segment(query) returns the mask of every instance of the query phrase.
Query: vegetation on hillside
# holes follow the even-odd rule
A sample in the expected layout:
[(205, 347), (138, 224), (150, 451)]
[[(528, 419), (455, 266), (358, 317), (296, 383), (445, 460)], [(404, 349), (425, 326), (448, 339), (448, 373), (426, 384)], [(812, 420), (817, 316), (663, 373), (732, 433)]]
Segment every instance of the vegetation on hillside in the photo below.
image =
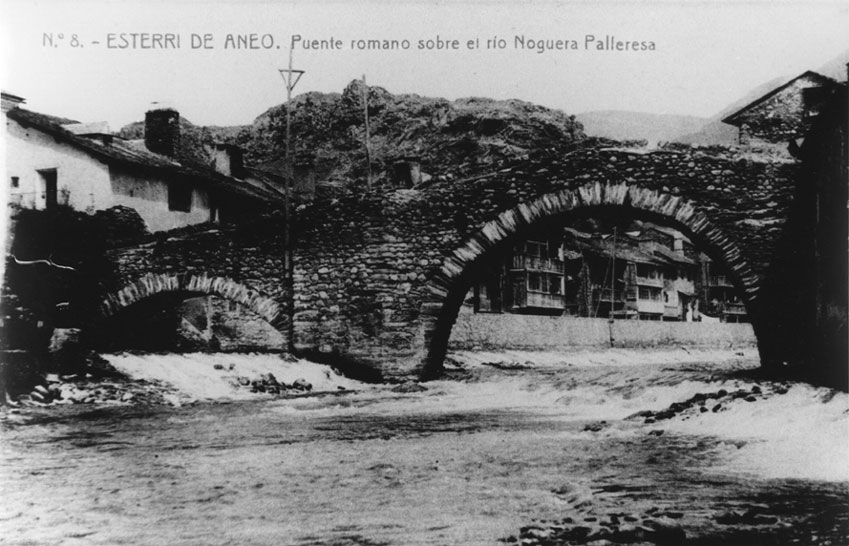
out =
[[(409, 94), (395, 95), (380, 87), (370, 85), (368, 89), (369, 143), (372, 157), (371, 166), (377, 183), (387, 180), (397, 159), (412, 156), (421, 160), (423, 172), (433, 176), (456, 177), (502, 160), (521, 158), (535, 150), (567, 151), (585, 138), (581, 124), (565, 113), (518, 100), (495, 100), (483, 98), (466, 98), (452, 101)], [(314, 162), (318, 181), (339, 186), (359, 185), (365, 180), (367, 172), (363, 94), (363, 82), (354, 79), (341, 93), (307, 92), (291, 100), (293, 145), (298, 161), (309, 160)], [(181, 127), (186, 158), (210, 161), (204, 147), (217, 141), (235, 144), (244, 149), (246, 162), (273, 172), (282, 172), (286, 153), (286, 105), (277, 105), (257, 117), (251, 125), (240, 127), (197, 127), (183, 120)], [(143, 138), (143, 127), (139, 123), (125, 127), (119, 135), (125, 138)]]

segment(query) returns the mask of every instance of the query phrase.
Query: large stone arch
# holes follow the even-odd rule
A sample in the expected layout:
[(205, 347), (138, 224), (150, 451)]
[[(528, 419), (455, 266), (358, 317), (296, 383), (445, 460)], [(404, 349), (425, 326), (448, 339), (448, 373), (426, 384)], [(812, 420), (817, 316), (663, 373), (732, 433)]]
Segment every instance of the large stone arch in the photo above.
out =
[(282, 306), (275, 300), (251, 288), (227, 278), (202, 274), (149, 273), (119, 290), (108, 294), (103, 300), (100, 307), (100, 319), (107, 319), (122, 309), (155, 295), (169, 292), (213, 295), (242, 304), (279, 330), (284, 330), (286, 317)]
[(483, 256), (500, 244), (540, 221), (574, 212), (589, 212), (594, 209), (607, 208), (619, 208), (637, 216), (646, 216), (662, 220), (679, 230), (706, 249), (727, 267), (733, 283), (743, 294), (748, 313), (752, 316), (758, 291), (758, 278), (752, 271), (735, 243), (730, 239), (687, 199), (625, 183), (613, 184), (591, 183), (575, 189), (547, 194), (503, 212), (485, 224), (461, 246), (445, 259), (441, 267), (427, 282), (420, 315), (425, 355), (421, 367), (423, 377), (431, 376), (439, 371), (446, 353), (449, 336), (469, 281), (464, 276)]

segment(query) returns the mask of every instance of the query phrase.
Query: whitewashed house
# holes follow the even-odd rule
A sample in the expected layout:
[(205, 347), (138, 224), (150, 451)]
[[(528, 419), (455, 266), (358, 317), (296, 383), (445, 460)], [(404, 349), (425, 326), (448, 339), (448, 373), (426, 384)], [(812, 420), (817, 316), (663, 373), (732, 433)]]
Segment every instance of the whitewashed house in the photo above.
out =
[(190, 161), (180, 155), (180, 115), (173, 109), (151, 110), (145, 116), (145, 140), (124, 140), (112, 135), (105, 123), (86, 124), (30, 111), (21, 107), (24, 99), (4, 92), (2, 96), (2, 111), (6, 126), (5, 193), (10, 205), (26, 208), (45, 209), (61, 205), (90, 213), (120, 205), (135, 209), (152, 233), (204, 222), (225, 220), (252, 213), (282, 200), (282, 193), (276, 189), (258, 184), (241, 164), (241, 155), (228, 146), (215, 147), (210, 153), (209, 163)]

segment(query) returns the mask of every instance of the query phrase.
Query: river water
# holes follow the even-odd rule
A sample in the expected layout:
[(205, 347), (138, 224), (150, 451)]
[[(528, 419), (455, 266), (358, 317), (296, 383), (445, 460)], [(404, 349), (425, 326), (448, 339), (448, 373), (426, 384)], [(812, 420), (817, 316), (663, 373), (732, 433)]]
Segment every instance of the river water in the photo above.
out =
[[(403, 392), (390, 386), (356, 385), (354, 389), (297, 397), (258, 396), (169, 406), (81, 405), (26, 409), (3, 418), (0, 499), (0, 544), (322, 545), (411, 545), (573, 544), (561, 533), (574, 521), (592, 527), (607, 517), (666, 521), (684, 532), (669, 544), (847, 544), (849, 396), (807, 386), (759, 381), (748, 371), (755, 363), (744, 357), (706, 364), (693, 357), (630, 358), (628, 354), (602, 358), (559, 359), (465, 353), (453, 355), (448, 378), (426, 384), (424, 391)], [(632, 415), (638, 411), (659, 411), (699, 393), (716, 393), (704, 405), (692, 404), (668, 419)], [(721, 396), (740, 389), (755, 393), (751, 400)], [(661, 540), (629, 541), (648, 545)]]

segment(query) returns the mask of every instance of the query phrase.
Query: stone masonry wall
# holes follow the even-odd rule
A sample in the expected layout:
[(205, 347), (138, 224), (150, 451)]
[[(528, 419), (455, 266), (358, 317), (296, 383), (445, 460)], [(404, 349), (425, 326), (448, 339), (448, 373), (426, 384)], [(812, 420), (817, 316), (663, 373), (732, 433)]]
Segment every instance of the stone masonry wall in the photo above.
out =
[(104, 316), (162, 289), (219, 294), (249, 306), (287, 333), (291, 316), (292, 346), (302, 353), (344, 361), (393, 377), (423, 373), (426, 360), (439, 367), (463, 295), (486, 254), (498, 250), (538, 222), (562, 220), (565, 216), (611, 210), (679, 228), (716, 260), (724, 262), (751, 307), (756, 305), (759, 284), (784, 226), (793, 191), (796, 164), (720, 148), (669, 147), (655, 150), (597, 144), (552, 156), (543, 150), (518, 162), (500, 164), (460, 180), (440, 178), (422, 187), (321, 199), (296, 211), (294, 238), (295, 244), (291, 299), (283, 262), (283, 222), (277, 217), (260, 219), (238, 228), (206, 226), (170, 233), (156, 242), (111, 252), (116, 268), (114, 278), (104, 280)]
[[(556, 317), (528, 315), (462, 312), (458, 316), (450, 337), (449, 346), (453, 349), (523, 349), (566, 350), (576, 348), (606, 348), (610, 346), (611, 326), (605, 318)], [(756, 341), (751, 324), (747, 324), (618, 320), (612, 324), (614, 347), (648, 347), (677, 346), (707, 348), (730, 348), (754, 346)]]
[(785, 142), (803, 135), (810, 126), (810, 120), (805, 118), (805, 106), (803, 102), (803, 89), (821, 86), (822, 82), (809, 76), (795, 80), (791, 85), (765, 101), (752, 107), (738, 117), (735, 124), (741, 127), (745, 123), (748, 127), (747, 132), (749, 136), (775, 143)]
[[(339, 355), (372, 366), (389, 375), (412, 373), (427, 348), (425, 310), (433, 317), (443, 312), (449, 283), (462, 284), (471, 281), (467, 270), (488, 249), (474, 240), (496, 241), (519, 235), (528, 226), (503, 224), (491, 229), (502, 232), (477, 235), (482, 226), (534, 199), (566, 190), (603, 191), (603, 187), (643, 188), (640, 206), (623, 202), (620, 208), (679, 229), (706, 247), (714, 259), (734, 258), (742, 276), (734, 278), (753, 304), (758, 286), (783, 227), (793, 190), (796, 163), (739, 156), (734, 150), (681, 147), (658, 149), (581, 148), (564, 157), (547, 157), (544, 151), (520, 163), (500, 165), (495, 171), (459, 181), (441, 180), (425, 188), (340, 198), (333, 202), (320, 202), (299, 212), (295, 265), (293, 311), (295, 349)], [(665, 205), (685, 222), (664, 217)], [(692, 202), (692, 211), (675, 198)], [(442, 328), (454, 321), (449, 315)], [(440, 288), (434, 292), (435, 278)]]
[(111, 250), (109, 257), (115, 265), (114, 275), (103, 282), (102, 317), (108, 317), (123, 308), (149, 295), (164, 291), (217, 295), (246, 306), (284, 333), (288, 331), (290, 302), (283, 259), (283, 224), (273, 218), (262, 222), (260, 226), (254, 225), (238, 228), (203, 225), (161, 237), (157, 241), (134, 247)]

